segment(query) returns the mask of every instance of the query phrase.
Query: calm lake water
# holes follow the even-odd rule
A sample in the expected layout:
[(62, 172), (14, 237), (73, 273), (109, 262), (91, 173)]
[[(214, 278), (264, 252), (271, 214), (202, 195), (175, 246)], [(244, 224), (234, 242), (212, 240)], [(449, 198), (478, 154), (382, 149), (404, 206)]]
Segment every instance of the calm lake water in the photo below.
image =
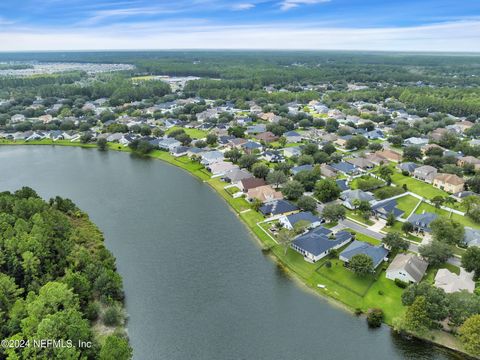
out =
[(106, 244), (116, 257), (119, 271), (123, 277), (129, 318), (128, 331), (136, 360), (165, 359), (289, 359), (343, 359), (452, 359), (444, 350), (395, 337), (386, 326), (374, 331), (368, 329), (363, 318), (356, 318), (302, 289), (280, 270), (272, 260), (263, 255), (255, 241), (227, 205), (210, 187), (181, 170), (157, 160), (141, 159), (125, 153), (103, 153), (93, 149), (42, 146), (2, 147), (0, 151), (0, 191), (17, 189), (26, 185), (36, 189), (45, 199), (57, 195), (70, 198), (89, 215), (105, 234)]

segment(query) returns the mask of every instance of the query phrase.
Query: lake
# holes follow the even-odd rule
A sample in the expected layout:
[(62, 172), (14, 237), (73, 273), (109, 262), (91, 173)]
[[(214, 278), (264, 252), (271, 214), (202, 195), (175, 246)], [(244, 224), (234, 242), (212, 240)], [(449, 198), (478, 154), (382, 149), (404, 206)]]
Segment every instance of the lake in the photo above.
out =
[(139, 158), (129, 154), (68, 147), (34, 146), (1, 146), (0, 151), (0, 191), (17, 189), (23, 186), (31, 186), (45, 199), (57, 195), (70, 198), (89, 215), (105, 234), (106, 244), (116, 257), (119, 271), (123, 277), (129, 321), (127, 327), (136, 360), (165, 359), (289, 359), (343, 359), (452, 359), (446, 351), (429, 345), (400, 338), (392, 334), (388, 327), (375, 330), (368, 329), (364, 318), (357, 318), (299, 286), (268, 257), (262, 253), (256, 241), (224, 201), (208, 186), (180, 169), (157, 160)]

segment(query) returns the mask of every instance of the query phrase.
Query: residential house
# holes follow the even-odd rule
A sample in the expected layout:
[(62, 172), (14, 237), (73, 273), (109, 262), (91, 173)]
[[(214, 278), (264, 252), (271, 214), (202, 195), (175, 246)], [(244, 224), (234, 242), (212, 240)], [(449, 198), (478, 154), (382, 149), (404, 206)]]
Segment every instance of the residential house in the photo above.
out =
[(383, 157), (376, 155), (378, 154), (372, 153), (365, 156), (365, 159), (377, 166), (381, 165), (387, 162), (387, 160)]
[(266, 125), (264, 124), (256, 124), (247, 127), (246, 133), (250, 135), (252, 134), (256, 134), (261, 133), (266, 131)]
[(285, 215), (279, 218), (279, 222), (287, 229), (292, 230), (297, 223), (302, 222), (309, 223), (309, 228), (314, 228), (320, 226), (322, 222), (320, 218), (316, 216), (312, 213), (303, 211), (304, 212), (300, 212), (288, 215)]
[(214, 163), (220, 162), (224, 160), (224, 154), (221, 152), (216, 150), (212, 150), (212, 151), (203, 152), (200, 156), (202, 160), (201, 159), (201, 163), (204, 165), (210, 165)]
[(450, 193), (456, 193), (461, 192), (464, 188), (465, 180), (454, 174), (442, 173), (438, 173), (435, 177), (433, 181), (434, 186)]
[(283, 149), (283, 153), (285, 157), (289, 158), (293, 156), (300, 156), (301, 154), (301, 148), (299, 147), (288, 147)]
[(334, 142), (337, 146), (339, 146), (343, 148), (345, 148), (348, 141), (349, 140), (352, 138), (352, 135), (344, 135), (346, 136), (341, 136), (337, 138)]
[(430, 132), (429, 136), (431, 140), (437, 142), (441, 141), (441, 140), (445, 134), (449, 133), (449, 130), (448, 130), (444, 128), (438, 128)]
[(229, 139), (227, 146), (231, 148), (241, 148), (247, 141), (246, 139), (242, 138), (234, 138), (230, 140)]
[(292, 168), (290, 170), (293, 175), (295, 175), (302, 171), (311, 171), (313, 168), (314, 167), (310, 164), (306, 164), (304, 165), (296, 166)]
[(466, 272), (463, 268), (460, 268), (460, 274), (458, 275), (452, 272), (447, 269), (439, 269), (435, 277), (435, 287), (442, 289), (447, 293), (452, 293), (462, 291), (466, 291), (470, 293), (473, 293), (475, 289), (475, 283), (473, 279), (473, 272), (471, 273)]
[(366, 132), (364, 135), (367, 139), (374, 140), (385, 139), (385, 135), (382, 131), (378, 129), (374, 129), (374, 130)]
[(187, 156), (192, 157), (197, 157), (204, 152), (209, 150), (206, 149), (203, 149), (195, 147), (192, 147), (187, 150)]
[(433, 144), (428, 144), (421, 147), (422, 154), (424, 155), (430, 150), (436, 148), (444, 150), (444, 148), (436, 144), (432, 143)]
[(340, 162), (331, 164), (330, 166), (336, 170), (345, 174), (350, 175), (358, 174), (360, 172), (358, 168), (356, 166), (346, 162), (342, 161)]
[(463, 157), (459, 157), (457, 160), (457, 165), (462, 167), (466, 165), (467, 164), (473, 165), (475, 170), (480, 170), (480, 159), (477, 158), (473, 156), (465, 156)]
[(260, 152), (263, 148), (263, 146), (259, 143), (252, 141), (248, 141), (242, 145), (241, 146), (241, 147), (246, 153), (251, 154), (257, 151)]
[(403, 145), (406, 146), (416, 146), (420, 147), (429, 143), (429, 140), (426, 138), (411, 137), (409, 138), (404, 140)]
[(335, 181), (337, 185), (340, 189), (343, 192), (349, 190), (350, 190), (349, 185), (348, 187), (347, 180), (345, 179), (340, 179)]
[(463, 133), (467, 130), (471, 128), (471, 127), (475, 124), (469, 121), (465, 120), (463, 121), (461, 121), (454, 124), (454, 126), (458, 128), (461, 133)]
[(247, 191), (247, 199), (250, 201), (257, 199), (263, 203), (264, 202), (283, 199), (283, 197), (282, 193), (274, 189), (269, 185), (264, 185), (262, 186), (256, 187)]
[(123, 134), (122, 138), (119, 139), (119, 143), (123, 145), (124, 146), (128, 146), (135, 138), (135, 136), (131, 134)]
[(225, 172), (225, 173), (221, 179), (232, 184), (235, 184), (240, 181), (244, 179), (254, 178), (253, 177), (253, 175), (247, 171), (243, 169), (240, 169), (236, 168), (238, 169), (233, 169)]
[(295, 205), (285, 200), (282, 199), (278, 200), (269, 201), (263, 204), (258, 210), (265, 216), (273, 216), (291, 214), (298, 211), (300, 209)]
[(170, 149), (170, 154), (171, 154), (175, 157), (179, 157), (184, 156), (188, 154), (189, 147), (185, 146), (180, 146), (176, 147), (171, 150)]
[(25, 115), (21, 114), (16, 114), (10, 117), (10, 123), (17, 123), (25, 121), (26, 119)]
[(348, 264), (355, 255), (364, 254), (368, 256), (372, 259), (373, 263), (373, 268), (376, 269), (383, 261), (387, 261), (389, 252), (386, 248), (381, 245), (379, 246), (375, 246), (365, 242), (355, 240), (344, 250), (339, 254), (339, 259)]
[(398, 254), (393, 260), (389, 266), (386, 271), (386, 278), (392, 280), (399, 280), (408, 283), (419, 283), (424, 276), (428, 267), (428, 262), (424, 260), (418, 256), (410, 253), (404, 254)]
[(431, 232), (430, 224), (436, 219), (439, 218), (437, 214), (425, 212), (426, 213), (420, 214), (411, 214), (407, 221), (411, 223), (414, 227), (414, 230), (418, 232)]
[(413, 177), (417, 179), (419, 179), (428, 183), (433, 183), (434, 179), (437, 175), (437, 169), (433, 167), (428, 165), (423, 165), (425, 166), (420, 166), (415, 169), (413, 173)]
[(357, 202), (358, 201), (366, 201), (371, 202), (375, 200), (374, 196), (370, 194), (359, 189), (355, 189), (357, 190), (348, 190), (343, 192), (340, 197), (343, 201), (343, 205), (349, 209), (353, 210), (354, 209)]
[(176, 147), (181, 146), (181, 142), (173, 138), (166, 138), (168, 137), (159, 139), (158, 143), (158, 147), (161, 149), (170, 151), (174, 149)]
[(406, 172), (410, 175), (412, 175), (414, 172), (419, 166), (418, 164), (411, 162), (405, 162), (398, 164), (397, 167), (400, 171), (405, 172)]
[(297, 143), (302, 141), (303, 139), (302, 135), (295, 131), (287, 131), (289, 132), (285, 132), (283, 135), (286, 139), (288, 143)]
[(324, 177), (331, 178), (335, 178), (337, 175), (337, 170), (331, 166), (326, 164), (321, 164), (320, 167), (321, 175)]
[(363, 170), (367, 170), (372, 169), (375, 167), (375, 164), (374, 164), (365, 158), (361, 157), (357, 157), (355, 158), (345, 159), (345, 161)]
[(239, 167), (229, 162), (221, 161), (217, 162), (215, 162), (208, 165), (207, 164), (207, 169), (212, 173), (212, 177), (217, 177), (225, 175), (228, 171), (236, 170), (240, 168)]
[(474, 229), (469, 227), (465, 227), (465, 232), (463, 242), (465, 245), (469, 247), (474, 246), (480, 247), (480, 230)]
[(395, 199), (390, 199), (392, 200), (387, 200), (378, 202), (371, 206), (372, 210), (372, 211), (375, 216), (386, 220), (390, 214), (393, 214), (395, 218), (396, 219), (400, 218), (404, 213), (404, 211), (398, 208), (397, 207), (397, 200)]
[(455, 193), (451, 195), (450, 196), (456, 200), (460, 202), (461, 202), (466, 198), (469, 196), (477, 196), (479, 195), (471, 191), (460, 191), (462, 192)]
[(314, 263), (329, 254), (332, 249), (337, 249), (345, 245), (352, 240), (352, 234), (346, 231), (341, 231), (334, 234), (330, 230), (321, 226), (313, 229), (306, 233), (299, 236), (292, 242), (291, 246), (294, 250), (303, 255), (305, 260), (309, 262)]
[(266, 160), (267, 161), (271, 163), (277, 163), (285, 161), (285, 159), (283, 155), (277, 150), (266, 150), (261, 154), (260, 159)]
[(388, 149), (383, 149), (385, 150), (380, 150), (374, 153), (376, 154), (376, 155), (385, 159), (392, 162), (400, 162), (402, 159), (402, 155), (392, 150)]
[(257, 140), (262, 141), (266, 143), (270, 143), (275, 141), (279, 139), (280, 138), (271, 132), (267, 131), (267, 132), (260, 133), (254, 136)]
[(237, 185), (240, 189), (242, 191), (246, 193), (251, 189), (262, 186), (266, 185), (266, 183), (264, 179), (257, 178), (253, 177), (249, 178), (245, 178), (240, 180)]

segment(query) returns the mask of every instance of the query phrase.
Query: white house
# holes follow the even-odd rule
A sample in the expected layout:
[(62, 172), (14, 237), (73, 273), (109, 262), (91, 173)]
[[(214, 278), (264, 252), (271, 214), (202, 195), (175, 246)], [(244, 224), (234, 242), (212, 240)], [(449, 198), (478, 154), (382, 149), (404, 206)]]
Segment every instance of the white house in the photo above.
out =
[(407, 254), (398, 254), (389, 266), (386, 271), (386, 278), (392, 280), (398, 279), (404, 282), (409, 283), (419, 283), (424, 276), (428, 266), (428, 262), (413, 254), (409, 253)]

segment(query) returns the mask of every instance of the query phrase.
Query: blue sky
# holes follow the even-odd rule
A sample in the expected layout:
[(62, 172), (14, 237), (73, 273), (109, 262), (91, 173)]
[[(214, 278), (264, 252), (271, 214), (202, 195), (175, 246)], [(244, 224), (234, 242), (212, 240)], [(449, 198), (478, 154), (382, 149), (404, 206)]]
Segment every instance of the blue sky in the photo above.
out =
[(191, 48), (224, 49), (241, 48), (264, 49), (321, 49), (447, 51), (480, 51), (480, 0), (405, 0), (399, 1), (375, 0), (217, 0), (40, 0), (1, 0), (0, 5), (0, 50), (58, 50), (103, 49), (187, 49)]

